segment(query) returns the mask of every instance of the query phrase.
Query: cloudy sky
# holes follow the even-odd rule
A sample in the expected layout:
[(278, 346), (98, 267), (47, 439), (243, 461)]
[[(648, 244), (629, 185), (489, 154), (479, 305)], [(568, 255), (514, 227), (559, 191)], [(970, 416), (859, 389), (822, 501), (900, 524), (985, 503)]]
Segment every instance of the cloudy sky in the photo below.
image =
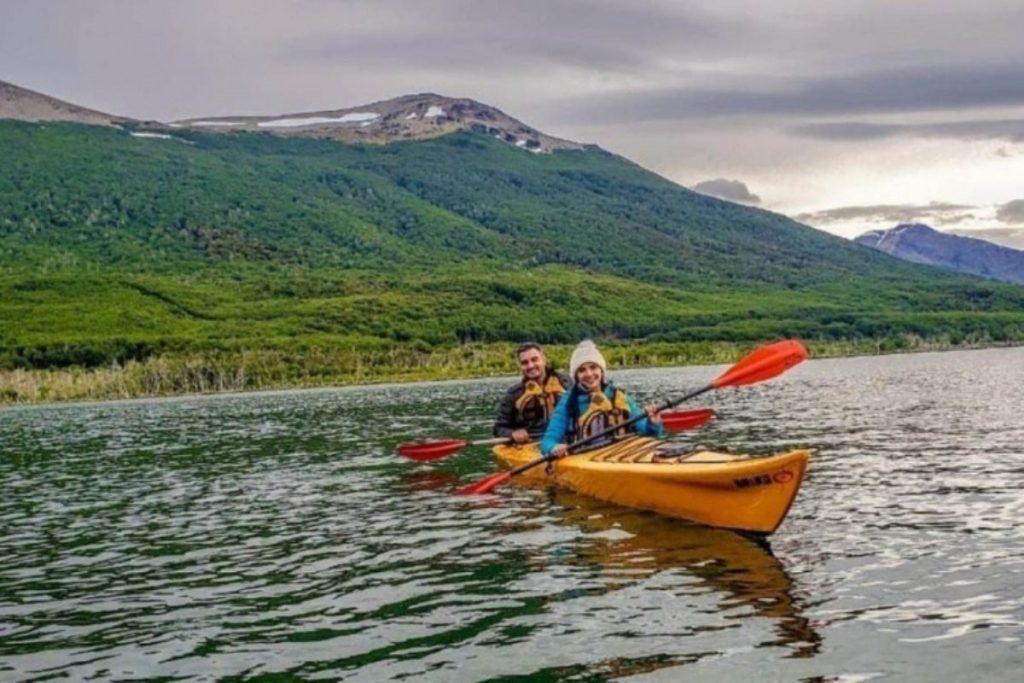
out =
[(473, 98), (491, 104), (549, 134), (603, 146), (687, 186), (784, 213), (816, 227), (846, 236), (915, 219), (948, 230), (991, 230), (994, 236), (1024, 229), (1024, 7), (1019, 0), (928, 1), (718, 0), (497, 0), (0, 0), (0, 79), (114, 114), (165, 121), (196, 116), (287, 113), (348, 107), (418, 91)]

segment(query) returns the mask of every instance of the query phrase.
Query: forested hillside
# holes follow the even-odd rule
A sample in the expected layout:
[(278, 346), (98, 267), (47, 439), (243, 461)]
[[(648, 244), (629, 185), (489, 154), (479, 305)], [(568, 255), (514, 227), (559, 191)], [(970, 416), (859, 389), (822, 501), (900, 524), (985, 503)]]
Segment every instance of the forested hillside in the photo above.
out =
[(754, 342), (777, 336), (898, 344), (907, 335), (995, 341), (1024, 340), (1024, 287), (991, 283), (905, 263), (775, 215), (693, 193), (598, 148), (537, 154), (467, 131), (425, 141), (360, 146), (307, 138), (174, 131), (169, 138), (85, 125), (0, 122), (0, 367), (103, 366), (154, 357), (214, 356), (238, 366), (240, 354), (273, 352), (306, 372), (319, 352), (329, 367), (340, 348), (371, 379), (373, 357), (446, 352), (468, 342), (511, 342), (527, 338), (570, 344), (583, 336), (656, 342)]

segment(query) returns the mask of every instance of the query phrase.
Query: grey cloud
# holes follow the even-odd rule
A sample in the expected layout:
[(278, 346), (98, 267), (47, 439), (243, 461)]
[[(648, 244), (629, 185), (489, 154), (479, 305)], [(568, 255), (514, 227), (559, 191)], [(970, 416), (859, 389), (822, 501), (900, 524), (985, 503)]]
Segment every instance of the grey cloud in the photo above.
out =
[(614, 92), (577, 98), (573, 107), (575, 114), (595, 123), (666, 120), (739, 115), (809, 115), (912, 112), (951, 109), (970, 109), (1002, 105), (1024, 105), (1024, 70), (1016, 63), (945, 65), (938, 64), (912, 68), (874, 70), (848, 75), (825, 75), (780, 79), (767, 74), (739, 79), (727, 87), (713, 88), (676, 85), (620, 90)]
[(420, 69), (440, 68), (474, 72), (526, 71), (569, 66), (599, 74), (664, 71), (658, 64), (666, 56), (713, 54), (730, 51), (728, 38), (742, 37), (757, 30), (743, 19), (718, 19), (691, 8), (648, 2), (624, 3), (581, 0), (525, 0), (484, 5), (468, 0), (405, 3), (377, 17), (367, 16), (361, 24), (343, 24), (293, 37), (283, 48), (283, 55), (290, 59), (334, 65)]
[[(456, 67), (467, 71), (527, 69), (542, 66), (577, 66), (599, 79), (605, 71), (641, 73), (645, 83), (672, 90), (671, 76), (699, 69), (713, 78), (715, 73), (749, 76), (749, 86), (778, 74), (788, 74), (797, 88), (806, 83), (805, 99), (817, 87), (840, 81), (857, 101), (872, 97), (881, 73), (897, 84), (878, 96), (887, 101), (890, 94), (912, 97), (920, 74), (952, 72), (944, 99), (985, 87), (981, 72), (962, 65), (974, 63), (1017, 65), (1020, 57), (1018, 27), (1024, 20), (1024, 7), (1008, 2), (974, 3), (969, 7), (946, 1), (932, 13), (885, 3), (850, 6), (789, 1), (773, 13), (748, 0), (724, 0), (713, 5), (687, 0), (527, 0), (487, 2), (476, 0), (422, 0), (412, 3), (389, 0), (330, 2), (319, 0), (300, 0), (290, 25), (304, 30), (288, 32), (285, 54), (335, 67), (337, 58), (358, 66), (415, 69), (421, 66)], [(959, 40), (966, 33), (984, 37), (984, 42)], [(857, 85), (858, 74), (869, 74), (869, 82)], [(940, 81), (920, 98), (929, 101)], [(973, 72), (957, 81), (957, 70)], [(946, 59), (948, 66), (929, 67)]]
[(928, 222), (944, 225), (956, 224), (974, 218), (973, 206), (939, 202), (933, 202), (926, 205), (874, 205), (841, 207), (815, 212), (799, 214), (794, 217), (796, 220), (813, 225), (819, 225), (851, 220), (867, 220), (887, 223)]
[(737, 180), (731, 180), (720, 178), (700, 182), (693, 186), (692, 190), (708, 195), (732, 201), (750, 204), (760, 204), (761, 198), (751, 192), (745, 183)]
[[(800, 137), (827, 140), (866, 140), (903, 137), (926, 138), (943, 138), (969, 140), (990, 139), (1000, 139), (1012, 142), (1024, 142), (1024, 119), (1009, 119), (1005, 120), (972, 120), (942, 123), (920, 124), (890, 124), (847, 122), (836, 122), (808, 124), (791, 128), (790, 132)], [(1007, 155), (1004, 149), (1000, 154)]]
[(969, 221), (977, 220), (977, 216), (972, 212), (955, 212), (940, 212), (932, 216), (932, 220), (938, 225), (955, 225)]
[(1024, 199), (1016, 199), (999, 206), (996, 213), (996, 218), (1002, 222), (1007, 223), (1024, 223)]
[(579, 43), (564, 41), (560, 45), (540, 44), (528, 50), (512, 35), (495, 35), (486, 39), (440, 44), (437, 36), (424, 32), (393, 35), (385, 45), (374, 35), (341, 36), (328, 34), (305, 37), (286, 47), (283, 52), (285, 58), (302, 62), (318, 62), (329, 66), (343, 64), (347, 68), (360, 67), (376, 69), (386, 68), (409, 70), (456, 70), (465, 74), (490, 74), (551, 68), (555, 66), (585, 65), (589, 68), (625, 73), (642, 70), (649, 62), (640, 51), (617, 45), (598, 45), (586, 41)]

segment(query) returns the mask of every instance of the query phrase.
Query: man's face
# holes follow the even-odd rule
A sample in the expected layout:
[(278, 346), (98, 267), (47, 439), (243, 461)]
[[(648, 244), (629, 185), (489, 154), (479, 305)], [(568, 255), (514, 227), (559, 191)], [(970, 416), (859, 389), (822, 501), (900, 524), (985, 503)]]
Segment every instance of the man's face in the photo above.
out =
[(539, 381), (543, 378), (546, 362), (543, 354), (540, 350), (533, 348), (522, 351), (518, 356), (521, 373), (525, 380)]

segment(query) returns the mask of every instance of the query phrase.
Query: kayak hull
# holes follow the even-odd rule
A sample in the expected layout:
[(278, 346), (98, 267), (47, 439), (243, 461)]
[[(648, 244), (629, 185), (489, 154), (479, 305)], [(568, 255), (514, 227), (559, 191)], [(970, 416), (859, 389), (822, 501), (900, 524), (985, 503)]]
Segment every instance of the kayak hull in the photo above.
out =
[[(554, 462), (549, 474), (541, 464), (520, 475), (534, 482), (548, 481), (602, 500), (713, 526), (767, 535), (773, 533), (782, 522), (798, 492), (806, 472), (810, 451), (797, 450), (766, 457), (752, 457), (705, 451), (682, 453), (662, 441), (645, 437), (632, 437), (611, 445), (569, 456)], [(496, 458), (511, 467), (516, 467), (541, 457), (536, 443), (521, 446), (500, 445), (493, 448)]]

